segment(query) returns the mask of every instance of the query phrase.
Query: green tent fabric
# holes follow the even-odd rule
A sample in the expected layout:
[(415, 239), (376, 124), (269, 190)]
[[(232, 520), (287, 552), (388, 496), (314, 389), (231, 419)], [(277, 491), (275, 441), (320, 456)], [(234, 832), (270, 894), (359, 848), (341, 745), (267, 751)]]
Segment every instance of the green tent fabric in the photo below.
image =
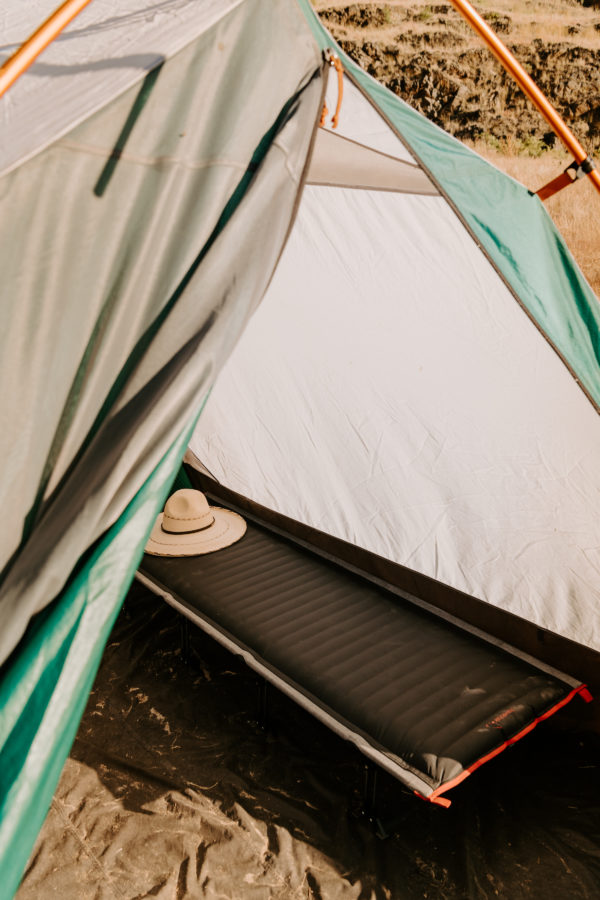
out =
[(512, 288), (519, 301), (562, 356), (598, 407), (600, 403), (600, 308), (598, 301), (539, 199), (516, 181), (503, 173), (417, 112), (358, 67), (336, 44), (317, 18), (308, 0), (299, 0), (321, 48), (332, 48), (342, 59), (346, 69), (384, 115), (439, 185), (475, 238)]
[[(44, 88), (47, 92), (35, 147), (22, 146), (23, 161), (11, 160), (11, 146), (2, 143), (0, 163), (3, 198), (2, 257), (5, 274), (2, 426), (5, 455), (4, 500), (16, 514), (2, 547), (0, 710), (0, 868), (5, 896), (13, 895), (68, 752), (108, 634), (134, 573), (149, 529), (174, 477), (204, 397), (269, 280), (293, 216), (302, 171), (321, 105), (321, 59), (297, 10), (260, 1), (205, 6), (196, 16), (167, 0), (160, 16), (149, 15), (143, 3), (124, 3), (122, 17), (113, 18), (113, 5), (99, 0), (56, 45), (33, 67), (18, 88), (4, 99), (2, 128), (27, 141), (30, 135), (13, 112), (19, 110), (27, 121)], [(93, 107), (65, 131), (59, 117), (80, 78), (96, 78)], [(128, 84), (111, 84), (111, 36), (124, 26), (130, 53), (115, 70), (134, 68)], [(33, 4), (25, 15), (16, 5), (9, 21), (23, 40), (40, 18)], [(131, 54), (131, 36), (150, 49), (165, 44), (166, 54)], [(274, 31), (287, 38), (272, 52)], [(96, 55), (107, 60), (105, 80)], [(58, 113), (56, 126), (52, 115), (53, 95)], [(296, 37), (293, 53), (284, 46)]]
[[(1, 429), (5, 461), (2, 498), (17, 522), (0, 540), (0, 871), (7, 897), (14, 892), (68, 752), (108, 634), (141, 554), (147, 534), (173, 480), (203, 401), (270, 284), (297, 211), (323, 98), (322, 49), (335, 46), (306, 0), (206, 0), (202, 2), (125, 0), (116, 14), (111, 0), (96, 0), (18, 83), (0, 106), (0, 126), (13, 139), (0, 143), (0, 182), (5, 212), (0, 227), (6, 325), (0, 338), (3, 386)], [(596, 404), (600, 401), (599, 315), (596, 300), (537, 199), (410, 109), (343, 57), (347, 71), (420, 162), (432, 196), (440, 189), (541, 330), (555, 346)], [(43, 2), (9, 4), (5, 55), (39, 23)]]
[(87, 556), (63, 593), (35, 619), (12, 660), (7, 663), (0, 686), (0, 708), (2, 712), (0, 739), (0, 867), (7, 898), (16, 890), (26, 861), (47, 811), (54, 789), (76, 733), (108, 636), (142, 554), (151, 521), (164, 502), (190, 433), (189, 428), (178, 440), (114, 525)]
[[(327, 123), (318, 133), (297, 220), (268, 292), (221, 374), (190, 450), (221, 485), (266, 509), (375, 556), (373, 570), (394, 571), (403, 586), (454, 613), (469, 608), (478, 627), (498, 629), (509, 644), (527, 632), (520, 650), (544, 656), (557, 637), (577, 668), (580, 645), (600, 651), (599, 531), (596, 512), (600, 451), (598, 411), (598, 303), (536, 197), (423, 119), (344, 58), (344, 92), (337, 132)], [(336, 47), (306, 3), (304, 9), (323, 48)], [(336, 110), (338, 81), (333, 77), (327, 90), (327, 107)], [(550, 664), (575, 674), (558, 650)], [(523, 630), (499, 612), (525, 620)], [(593, 677), (594, 664), (590, 662), (581, 678)], [(545, 648), (536, 628), (550, 634)]]
[[(278, 49), (264, 66), (264, 52), (271, 43), (271, 29), (278, 26), (294, 35), (298, 18), (285, 11), (264, 30), (268, 3), (241, 4), (160, 66), (151, 85), (143, 72), (139, 82), (3, 178), (2, 262), (7, 285), (20, 285), (18, 306), (12, 306), (0, 341), (4, 368), (5, 502), (24, 516), (21, 536), (18, 525), (0, 537), (0, 565), (3, 572), (0, 612), (7, 624), (0, 637), (0, 662), (13, 649), (31, 615), (57, 594), (80, 555), (113, 522), (189, 420), (189, 407), (197, 406), (267, 283), (288, 228), (320, 98), (318, 49), (299, 43), (297, 68), (279, 77), (286, 55)], [(213, 58), (221, 42), (235, 64)], [(124, 148), (117, 149), (128, 121), (136, 118)], [(261, 103), (261, 115), (246, 116), (247, 107)], [(243, 67), (248, 81), (239, 79), (235, 66)], [(246, 222), (258, 220), (261, 227), (248, 231)], [(239, 306), (242, 270), (247, 278)], [(202, 343), (202, 363), (195, 357)]]

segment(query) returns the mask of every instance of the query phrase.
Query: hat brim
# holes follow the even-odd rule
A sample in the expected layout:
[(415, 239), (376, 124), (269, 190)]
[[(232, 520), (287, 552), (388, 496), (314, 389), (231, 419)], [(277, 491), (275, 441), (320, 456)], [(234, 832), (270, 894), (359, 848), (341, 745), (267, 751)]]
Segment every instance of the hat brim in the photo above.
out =
[(170, 533), (162, 530), (163, 513), (159, 514), (153, 528), (144, 552), (150, 555), (174, 557), (180, 557), (200, 555), (210, 553), (228, 547), (242, 538), (246, 531), (246, 521), (239, 515), (229, 510), (210, 506), (214, 519), (213, 524), (204, 530), (191, 533)]

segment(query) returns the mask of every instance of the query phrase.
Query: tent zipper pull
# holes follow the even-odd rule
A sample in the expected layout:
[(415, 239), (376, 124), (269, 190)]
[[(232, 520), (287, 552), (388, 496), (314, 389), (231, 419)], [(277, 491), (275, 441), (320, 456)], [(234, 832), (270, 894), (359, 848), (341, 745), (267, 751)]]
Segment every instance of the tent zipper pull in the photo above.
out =
[[(339, 115), (342, 103), (343, 95), (343, 78), (344, 70), (341, 61), (337, 55), (330, 50), (326, 50), (324, 56), (326, 62), (332, 67), (336, 69), (338, 77), (338, 95), (336, 109), (331, 121), (332, 126), (335, 130), (338, 127)], [(319, 125), (324, 127), (329, 111), (326, 104), (324, 102)]]

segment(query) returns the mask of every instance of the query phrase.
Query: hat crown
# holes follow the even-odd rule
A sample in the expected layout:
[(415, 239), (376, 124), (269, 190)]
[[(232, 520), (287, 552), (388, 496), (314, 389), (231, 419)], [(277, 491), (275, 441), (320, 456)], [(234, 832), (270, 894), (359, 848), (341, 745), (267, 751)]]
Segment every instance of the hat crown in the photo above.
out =
[(162, 524), (163, 531), (174, 533), (183, 533), (196, 531), (208, 527), (213, 523), (214, 519), (211, 509), (205, 496), (202, 492), (192, 489), (180, 489), (169, 498), (165, 506)]

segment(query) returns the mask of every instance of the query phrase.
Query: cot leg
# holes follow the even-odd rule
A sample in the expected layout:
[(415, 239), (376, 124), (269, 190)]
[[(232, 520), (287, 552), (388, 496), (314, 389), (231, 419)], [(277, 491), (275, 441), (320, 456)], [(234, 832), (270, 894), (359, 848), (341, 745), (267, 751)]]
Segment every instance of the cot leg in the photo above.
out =
[(188, 619), (184, 616), (180, 616), (180, 643), (182, 660), (185, 664), (189, 664), (191, 659), (190, 644), (190, 628)]
[(264, 731), (268, 730), (269, 722), (269, 684), (265, 679), (261, 679), (258, 687), (259, 691), (258, 704), (258, 723), (260, 728)]
[(374, 829), (376, 836), (383, 840), (391, 836), (378, 814), (378, 767), (372, 762), (368, 760), (363, 764), (362, 781), (362, 808), (361, 812), (364, 817)]

